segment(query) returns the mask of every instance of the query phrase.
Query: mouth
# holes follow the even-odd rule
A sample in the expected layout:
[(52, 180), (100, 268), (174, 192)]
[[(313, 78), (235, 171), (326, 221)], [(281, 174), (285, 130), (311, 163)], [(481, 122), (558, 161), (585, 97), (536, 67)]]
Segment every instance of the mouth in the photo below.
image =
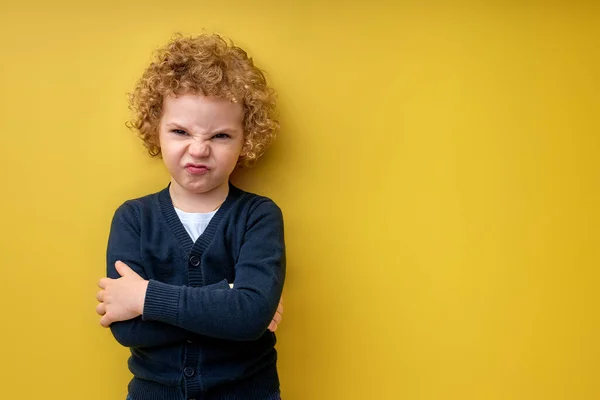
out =
[(203, 164), (197, 164), (189, 163), (185, 165), (185, 168), (187, 172), (193, 175), (200, 175), (209, 172), (210, 168), (207, 166)]

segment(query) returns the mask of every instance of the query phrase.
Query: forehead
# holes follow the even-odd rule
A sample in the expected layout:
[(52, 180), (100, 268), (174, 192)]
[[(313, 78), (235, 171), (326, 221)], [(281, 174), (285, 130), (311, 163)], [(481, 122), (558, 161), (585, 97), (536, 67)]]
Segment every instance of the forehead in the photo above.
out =
[(242, 123), (243, 117), (243, 107), (238, 103), (234, 103), (226, 99), (218, 97), (193, 94), (179, 94), (165, 97), (163, 101), (163, 109), (162, 118), (164, 123), (173, 122), (206, 125), (218, 124), (237, 125)]

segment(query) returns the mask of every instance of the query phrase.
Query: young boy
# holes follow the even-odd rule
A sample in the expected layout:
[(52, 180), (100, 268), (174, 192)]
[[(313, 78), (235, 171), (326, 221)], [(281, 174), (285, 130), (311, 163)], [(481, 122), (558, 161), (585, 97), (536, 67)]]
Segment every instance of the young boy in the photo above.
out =
[(285, 250), (282, 214), (277, 205), (268, 198), (245, 192), (229, 183), (234, 168), (251, 164), (263, 154), (276, 134), (278, 124), (274, 116), (274, 92), (267, 84), (264, 76), (244, 51), (214, 34), (188, 38), (178, 37), (158, 52), (155, 61), (147, 68), (131, 96), (131, 108), (136, 114), (130, 126), (138, 131), (150, 154), (161, 157), (171, 177), (169, 185), (158, 193), (127, 201), (116, 210), (112, 223), (107, 252), (107, 278), (100, 279), (97, 310), (103, 327), (109, 327), (119, 343), (130, 348), (129, 368), (134, 376), (129, 385), (129, 398), (133, 400), (271, 400), (280, 398), (274, 332), (282, 310), (278, 308), (285, 278)]

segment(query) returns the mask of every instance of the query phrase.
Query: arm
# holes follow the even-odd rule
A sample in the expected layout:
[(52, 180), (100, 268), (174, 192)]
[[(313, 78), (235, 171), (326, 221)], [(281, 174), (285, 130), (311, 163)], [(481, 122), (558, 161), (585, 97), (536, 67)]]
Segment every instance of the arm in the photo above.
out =
[[(125, 263), (142, 278), (147, 279), (147, 274), (142, 265), (144, 265), (141, 258), (139, 224), (135, 208), (126, 203), (119, 207), (116, 211), (112, 222), (107, 251), (107, 277), (114, 279), (121, 278), (115, 267), (115, 262), (119, 260)], [(190, 337), (191, 333), (184, 329), (157, 321), (143, 321), (140, 316), (126, 321), (121, 321), (110, 324), (111, 331), (116, 340), (122, 345), (128, 347), (147, 347), (165, 345), (180, 342)]]
[(142, 317), (145, 322), (160, 322), (170, 324), (200, 334), (218, 338), (233, 340), (254, 340), (260, 337), (267, 329), (276, 311), (282, 292), (285, 274), (285, 251), (282, 213), (273, 201), (263, 201), (251, 213), (235, 270), (234, 288), (219, 288), (176, 286), (150, 280), (146, 291)]

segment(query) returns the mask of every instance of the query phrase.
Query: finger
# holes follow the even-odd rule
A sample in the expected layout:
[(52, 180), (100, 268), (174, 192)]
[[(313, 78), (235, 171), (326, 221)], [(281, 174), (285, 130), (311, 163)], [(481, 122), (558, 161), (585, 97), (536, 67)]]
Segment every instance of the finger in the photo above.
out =
[(103, 302), (104, 300), (104, 290), (102, 290), (97, 293), (96, 298), (99, 302)]
[(96, 310), (97, 314), (101, 315), (101, 316), (106, 314), (106, 306), (104, 303), (100, 303), (96, 306)]
[(126, 264), (121, 261), (117, 261), (115, 264), (117, 271), (121, 277), (129, 276), (138, 277), (139, 277), (139, 274), (138, 274), (130, 267)]
[(108, 328), (110, 325), (112, 321), (111, 320), (109, 317), (109, 315), (105, 313), (100, 320), (100, 325), (105, 328)]
[(282, 315), (278, 313), (277, 312), (273, 318), (273, 322), (275, 322), (277, 324), (281, 323), (282, 317)]
[(103, 278), (99, 280), (98, 286), (103, 289), (105, 289), (107, 285), (110, 280), (110, 278)]
[(270, 330), (268, 331), (275, 332), (277, 329), (278, 325), (274, 322), (272, 321), (269, 325), (268, 329)]
[(281, 303), (279, 303), (277, 310), (278, 313), (282, 314), (283, 312), (283, 304)]
[(115, 263), (115, 267), (120, 276), (122, 276), (122, 277), (127, 275), (131, 272), (133, 272), (130, 267), (121, 261), (116, 261)]

